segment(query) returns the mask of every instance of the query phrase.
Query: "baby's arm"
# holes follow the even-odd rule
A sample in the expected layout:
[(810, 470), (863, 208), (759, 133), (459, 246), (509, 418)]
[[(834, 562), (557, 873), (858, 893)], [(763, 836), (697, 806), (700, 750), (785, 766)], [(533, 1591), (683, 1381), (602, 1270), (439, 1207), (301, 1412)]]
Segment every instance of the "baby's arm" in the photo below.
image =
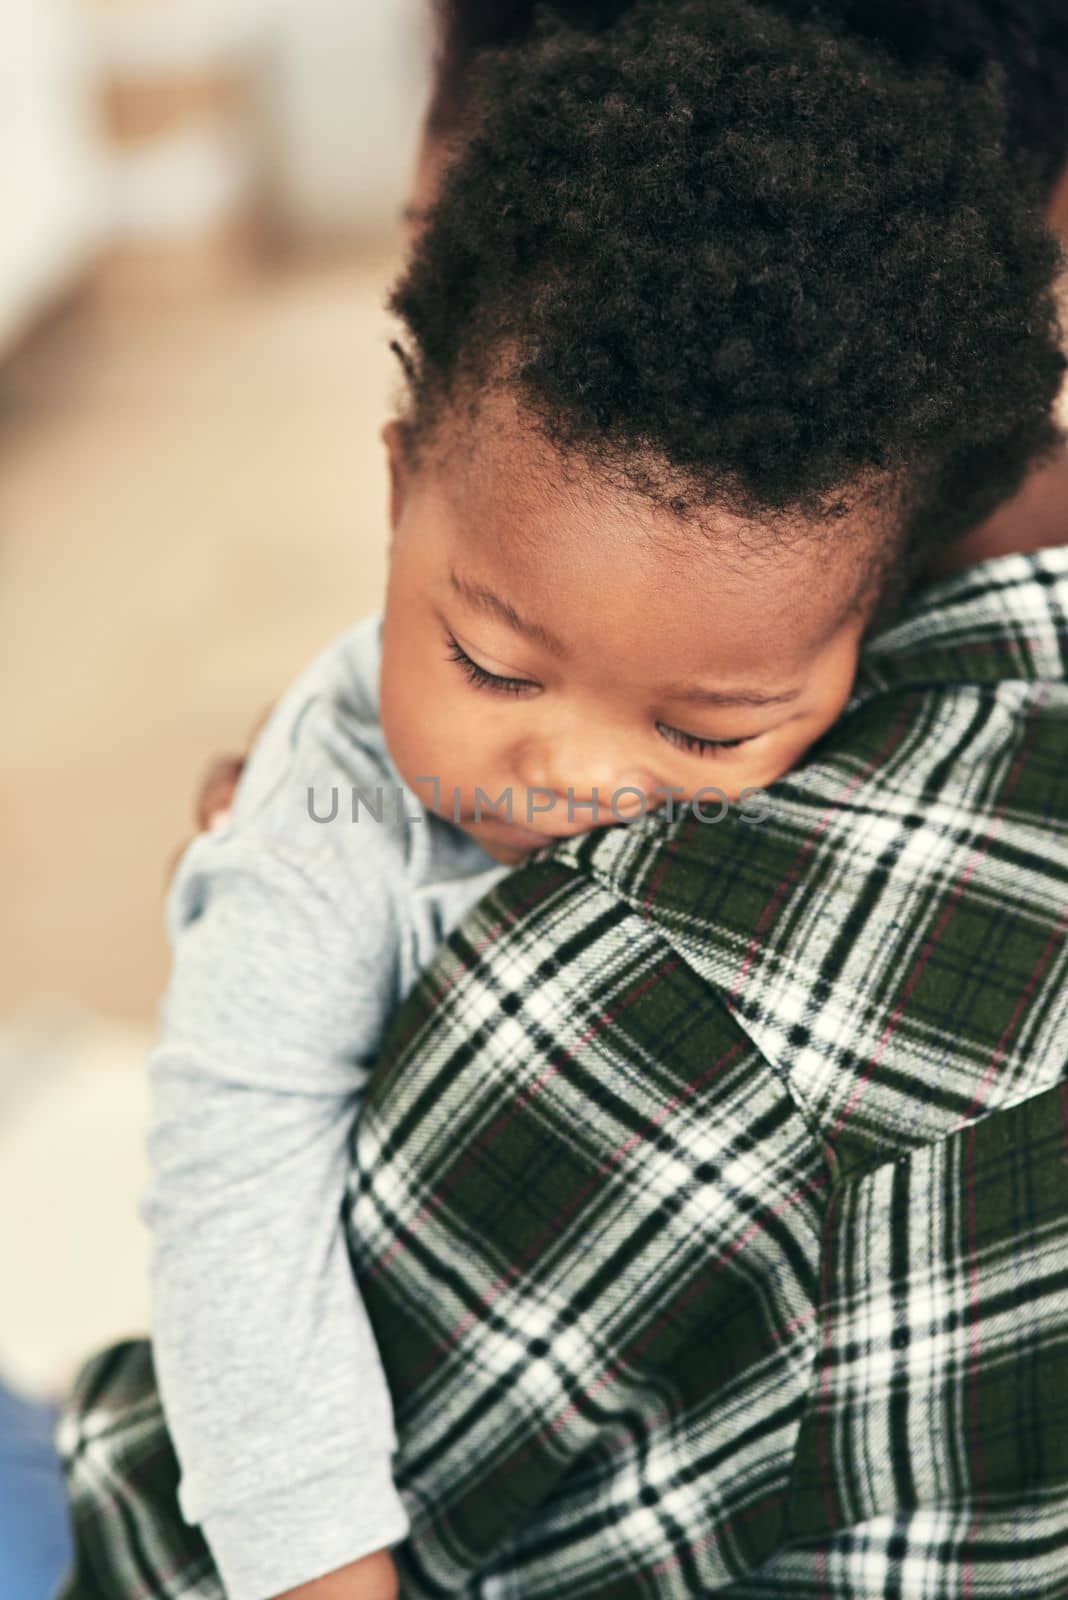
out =
[(374, 829), (364, 834), (368, 871), (357, 892), (331, 860), (325, 836), (311, 849), (234, 830), (195, 840), (179, 871), (170, 903), (175, 959), (161, 1043), (151, 1058), (153, 1181), (142, 1207), (154, 1238), (153, 1279), (155, 1355), (160, 1386), (182, 1468), (181, 1505), (187, 1520), (201, 1524), (231, 1600), (266, 1600), (329, 1573), (335, 1576), (296, 1592), (329, 1600), (377, 1600), (385, 1565), (360, 1561), (405, 1537), (409, 1524), (391, 1478), (392, 1408), (374, 1341), (352, 1277), (340, 1221), (349, 1134), (368, 1073), (364, 1057), (376, 1048), (392, 998), (397, 934)]
[(366, 1558), (324, 1578), (316, 1580), (289, 1591), (277, 1600), (397, 1600), (399, 1592), (396, 1568), (387, 1551), (377, 1555)]

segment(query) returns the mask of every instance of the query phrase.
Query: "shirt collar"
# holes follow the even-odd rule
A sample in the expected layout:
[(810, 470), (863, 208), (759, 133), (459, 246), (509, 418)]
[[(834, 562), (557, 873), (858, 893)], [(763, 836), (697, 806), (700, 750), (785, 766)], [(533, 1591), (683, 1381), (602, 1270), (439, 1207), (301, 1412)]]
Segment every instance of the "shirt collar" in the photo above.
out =
[(1068, 678), (1068, 544), (1032, 552), (998, 557), (931, 583), (916, 591), (893, 624), (865, 644), (847, 711), (887, 689), (958, 684), (992, 684), (1003, 681), (1062, 681)]

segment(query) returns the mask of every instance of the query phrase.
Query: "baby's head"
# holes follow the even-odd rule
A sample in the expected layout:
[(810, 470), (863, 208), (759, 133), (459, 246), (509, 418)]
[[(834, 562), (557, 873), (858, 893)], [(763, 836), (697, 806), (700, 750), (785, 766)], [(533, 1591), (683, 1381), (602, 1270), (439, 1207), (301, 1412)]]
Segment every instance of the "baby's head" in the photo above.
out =
[[(483, 63), (478, 130), (453, 167), (393, 303), (408, 325), (406, 414), (387, 430), (394, 476), (394, 533), (382, 669), (382, 718), (392, 755), (406, 781), (502, 860), (516, 860), (540, 842), (713, 788), (734, 799), (785, 774), (836, 720), (849, 696), (864, 636), (888, 620), (926, 559), (1005, 499), (1054, 437), (1049, 417), (1061, 370), (1050, 286), (1055, 258), (1034, 198), (1010, 180), (998, 91), (935, 72), (911, 73), (875, 53), (735, 0), (638, 1), (615, 26), (591, 36), (548, 24), (528, 47)], [(489, 811), (507, 795), (512, 823)]]

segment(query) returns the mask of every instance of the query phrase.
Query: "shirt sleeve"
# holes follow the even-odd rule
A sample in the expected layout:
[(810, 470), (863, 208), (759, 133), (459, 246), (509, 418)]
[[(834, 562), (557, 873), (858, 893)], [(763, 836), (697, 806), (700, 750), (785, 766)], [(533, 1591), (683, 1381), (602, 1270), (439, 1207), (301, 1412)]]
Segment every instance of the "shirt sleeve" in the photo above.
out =
[(141, 1212), (152, 1231), (154, 1336), (160, 1388), (182, 1470), (180, 1501), (185, 1518), (201, 1525), (231, 1600), (263, 1600), (404, 1538), (409, 1523), (390, 1476), (395, 1439), (391, 1402), (370, 1324), (351, 1273), (341, 1219), (348, 1167), (346, 1147), (393, 994), (397, 912), (368, 833), (366, 870), (356, 892), (332, 866), (328, 845), (302, 849), (247, 829), (199, 837), (183, 859), (169, 905), (174, 958), (161, 1039), (149, 1062), (153, 1111), (149, 1139), (152, 1179)]

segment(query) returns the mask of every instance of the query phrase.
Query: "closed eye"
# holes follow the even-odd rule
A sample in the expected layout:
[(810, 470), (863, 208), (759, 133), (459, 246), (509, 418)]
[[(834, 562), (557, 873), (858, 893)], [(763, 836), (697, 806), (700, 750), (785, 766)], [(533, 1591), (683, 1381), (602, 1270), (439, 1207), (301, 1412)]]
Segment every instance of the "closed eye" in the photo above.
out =
[(526, 689), (535, 689), (539, 686), (530, 680), (502, 676), (488, 672), (470, 657), (450, 632), (447, 636), (449, 651), (449, 659), (457, 664), (472, 685), (478, 688), (492, 692), (516, 696)]
[[(478, 689), (499, 694), (517, 696), (527, 689), (536, 689), (540, 686), (531, 680), (504, 676), (492, 673), (471, 658), (452, 634), (447, 632), (448, 658), (457, 665), (471, 684)], [(759, 736), (753, 735), (727, 740), (714, 740), (691, 734), (663, 723), (656, 723), (657, 729), (667, 742), (692, 754), (707, 755), (736, 748)]]
[(690, 734), (662, 723), (657, 723), (657, 729), (667, 742), (692, 754), (704, 755), (732, 749), (749, 742), (759, 736), (755, 735), (727, 740), (714, 740)]

